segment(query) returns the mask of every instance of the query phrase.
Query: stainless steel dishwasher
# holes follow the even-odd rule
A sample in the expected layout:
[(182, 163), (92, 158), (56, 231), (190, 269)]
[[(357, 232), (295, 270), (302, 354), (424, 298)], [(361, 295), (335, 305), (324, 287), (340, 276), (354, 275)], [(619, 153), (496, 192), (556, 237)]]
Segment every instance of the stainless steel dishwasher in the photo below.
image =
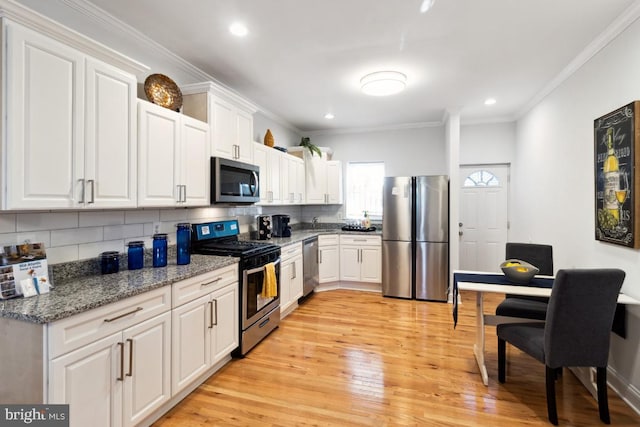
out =
[(318, 239), (316, 235), (315, 237), (309, 238), (303, 241), (303, 297), (308, 296), (317, 286), (319, 282), (318, 242)]

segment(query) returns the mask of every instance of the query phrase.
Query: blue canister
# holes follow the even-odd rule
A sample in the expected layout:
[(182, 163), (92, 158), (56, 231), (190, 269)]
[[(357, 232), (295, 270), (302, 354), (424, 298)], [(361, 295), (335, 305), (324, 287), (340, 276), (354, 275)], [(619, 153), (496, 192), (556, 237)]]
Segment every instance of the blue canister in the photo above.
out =
[(119, 270), (119, 252), (115, 251), (107, 251), (101, 253), (99, 257), (100, 261), (101, 269), (101, 274), (106, 274), (117, 273)]
[(177, 264), (181, 265), (190, 264), (190, 246), (191, 228), (191, 224), (187, 223), (180, 223), (176, 225), (177, 229), (176, 235), (177, 241)]
[(153, 267), (163, 267), (167, 265), (167, 234), (162, 233), (158, 233), (153, 235)]
[(128, 269), (131, 270), (142, 269), (144, 265), (144, 241), (132, 241), (128, 243)]

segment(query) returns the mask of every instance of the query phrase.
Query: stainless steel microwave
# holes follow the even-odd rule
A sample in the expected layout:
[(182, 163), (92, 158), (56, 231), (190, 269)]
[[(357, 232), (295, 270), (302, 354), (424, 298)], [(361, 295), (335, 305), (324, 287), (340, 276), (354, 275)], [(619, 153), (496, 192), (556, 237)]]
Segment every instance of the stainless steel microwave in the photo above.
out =
[(254, 203), (260, 201), (260, 190), (259, 167), (254, 165), (218, 157), (211, 157), (211, 203)]

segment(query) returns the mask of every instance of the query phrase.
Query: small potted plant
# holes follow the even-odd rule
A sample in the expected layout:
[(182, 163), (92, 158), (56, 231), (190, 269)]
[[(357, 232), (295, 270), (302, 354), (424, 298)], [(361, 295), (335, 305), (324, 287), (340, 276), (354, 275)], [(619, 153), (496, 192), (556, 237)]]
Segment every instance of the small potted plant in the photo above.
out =
[(299, 146), (306, 147), (310, 152), (313, 157), (314, 153), (318, 154), (319, 157), (322, 157), (322, 153), (319, 147), (310, 142), (310, 138), (308, 137), (302, 137)]

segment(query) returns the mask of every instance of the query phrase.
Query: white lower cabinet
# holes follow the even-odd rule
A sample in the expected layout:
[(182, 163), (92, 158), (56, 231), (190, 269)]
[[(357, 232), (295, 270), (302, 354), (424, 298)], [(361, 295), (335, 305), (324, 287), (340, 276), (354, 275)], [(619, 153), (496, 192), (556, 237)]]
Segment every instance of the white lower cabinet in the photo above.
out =
[(280, 284), (281, 289), (280, 294), (280, 301), (281, 317), (284, 317), (297, 307), (297, 300), (303, 296), (303, 259), (302, 242), (294, 244), (283, 247), (281, 251)]
[[(70, 426), (132, 426), (142, 421), (171, 398), (171, 330), (170, 289), (160, 289), (65, 319), (51, 326), (50, 355), (72, 350), (50, 360), (49, 365), (49, 403), (65, 403), (70, 405)], [(87, 344), (83, 343), (92, 337), (101, 338)], [(159, 310), (163, 313), (154, 316)]]
[(381, 283), (381, 238), (378, 236), (366, 236), (362, 237), (349, 235), (340, 235), (340, 280), (347, 281), (353, 281), (377, 283)]
[(319, 257), (319, 283), (325, 283), (340, 281), (340, 263), (339, 240), (338, 235), (318, 235)]
[(238, 345), (239, 335), (238, 264), (228, 266), (67, 318), (47, 324), (48, 395), (45, 404), (70, 404), (70, 426), (126, 427), (148, 423), (181, 399), (180, 392), (202, 380), (215, 371)]
[(237, 264), (200, 276), (173, 284), (174, 306), (172, 313), (172, 388), (174, 396), (228, 355), (238, 346), (239, 329), (238, 271)]

